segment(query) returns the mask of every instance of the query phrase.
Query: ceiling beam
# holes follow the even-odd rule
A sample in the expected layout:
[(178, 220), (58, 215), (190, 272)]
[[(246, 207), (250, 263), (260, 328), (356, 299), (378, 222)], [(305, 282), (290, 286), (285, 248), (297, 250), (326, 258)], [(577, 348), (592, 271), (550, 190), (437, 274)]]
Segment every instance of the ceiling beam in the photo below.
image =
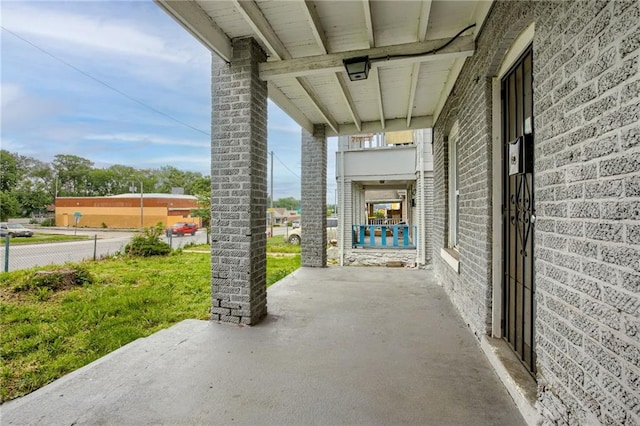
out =
[[(262, 13), (255, 1), (251, 0), (232, 0), (236, 8), (251, 27), (256, 35), (260, 39), (275, 58), (282, 60), (291, 60), (292, 57), (267, 20)], [(295, 80), (302, 90), (325, 121), (335, 132), (337, 128), (337, 123), (321, 104), (317, 96), (308, 83), (302, 78), (296, 78)], [(294, 105), (291, 101), (289, 108)], [(298, 109), (301, 115), (303, 113)]]
[(318, 112), (333, 131), (337, 133), (338, 126), (337, 122), (333, 119), (331, 115), (320, 103), (317, 99), (317, 96), (307, 81), (299, 77), (297, 80), (303, 90), (311, 100), (313, 104)]
[(275, 104), (292, 118), (299, 125), (310, 133), (313, 133), (313, 124), (309, 118), (305, 116), (282, 91), (276, 86), (272, 82), (267, 83), (268, 92), (268, 96)]
[(232, 48), (231, 41), (223, 31), (216, 25), (208, 14), (196, 3), (192, 1), (162, 0), (154, 0), (156, 4), (175, 20), (198, 40), (202, 43), (226, 62), (230, 62), (232, 57)]
[[(381, 85), (377, 67), (370, 70), (375, 88), (381, 129), (385, 129), (385, 119), (382, 95)], [(373, 18), (371, 10), (371, 5), (369, 0), (363, 0), (365, 24), (367, 32), (369, 49), (375, 48), (375, 36), (373, 24)]]
[(361, 120), (355, 108), (354, 103), (349, 91), (343, 75), (340, 73), (335, 73), (334, 75), (340, 88), (341, 95), (347, 107), (352, 118), (354, 124), (358, 130), (361, 130)]
[(262, 13), (255, 1), (251, 0), (246, 1), (232, 0), (236, 9), (243, 17), (258, 37), (265, 45), (269, 51), (276, 59), (281, 60), (291, 59), (291, 56), (267, 20)]
[(349, 135), (354, 135), (362, 133), (377, 133), (395, 131), (429, 128), (433, 126), (433, 120), (432, 116), (420, 116), (413, 118), (410, 126), (406, 126), (406, 120), (402, 118), (387, 120), (384, 129), (381, 125), (381, 121), (377, 120), (368, 122), (362, 122), (361, 127), (361, 131), (357, 129), (354, 124), (343, 124), (338, 126), (338, 132), (334, 131), (331, 129), (327, 129), (326, 137)]
[(323, 54), (327, 54), (329, 50), (328, 43), (325, 32), (323, 30), (321, 25), (320, 20), (315, 7), (310, 0), (305, 0), (302, 4), (303, 9), (312, 32), (318, 46), (321, 50)]
[(443, 108), (445, 103), (448, 98), (459, 75), (465, 62), (464, 58), (457, 58), (454, 62), (448, 76), (442, 91), (439, 99), (434, 110), (434, 122), (437, 120)]
[(426, 39), (426, 35), (428, 27), (428, 23), (432, 4), (432, 0), (422, 0), (421, 11), (419, 18), (417, 37), (417, 41), (423, 41)]
[[(323, 30), (318, 16), (315, 7), (311, 1), (305, 0), (303, 6), (308, 21), (317, 43), (323, 54), (329, 53), (329, 47), (325, 33)], [(349, 92), (344, 78), (340, 72), (337, 72), (332, 75), (334, 80), (339, 89), (340, 94), (345, 103), (355, 125), (359, 130), (361, 121), (355, 109), (354, 103)]]
[(379, 75), (378, 69), (373, 69), (369, 72), (372, 77), (375, 88), (378, 106), (378, 110), (380, 115), (380, 124), (381, 130), (385, 130), (385, 119), (383, 103), (382, 93)]
[[(298, 77), (344, 71), (343, 60), (354, 57), (367, 56), (372, 59), (371, 68), (372, 70), (390, 63), (396, 64), (408, 64), (419, 63), (470, 56), (474, 53), (474, 41), (473, 36), (461, 36), (445, 48), (435, 53), (429, 53), (447, 43), (448, 39), (433, 40), (389, 46), (312, 56), (286, 60), (267, 62), (259, 64), (261, 80), (268, 80), (286, 77)], [(392, 57), (400, 55), (418, 55), (407, 57)]]
[(407, 126), (409, 126), (411, 122), (416, 91), (417, 87), (418, 78), (420, 71), (420, 64), (415, 62), (412, 66), (408, 102), (406, 117), (407, 122)]
[(371, 48), (375, 46), (375, 41), (372, 16), (371, 10), (371, 6), (369, 0), (362, 0), (363, 2), (365, 25), (367, 31), (369, 46)]
[[(407, 109), (407, 126), (409, 126), (411, 121), (417, 86), (418, 78), (420, 71), (420, 63), (415, 63), (412, 65), (409, 94), (408, 99), (409, 99)], [(424, 41), (426, 38), (431, 7), (431, 0), (423, 0), (420, 13), (417, 32), (417, 41)]]

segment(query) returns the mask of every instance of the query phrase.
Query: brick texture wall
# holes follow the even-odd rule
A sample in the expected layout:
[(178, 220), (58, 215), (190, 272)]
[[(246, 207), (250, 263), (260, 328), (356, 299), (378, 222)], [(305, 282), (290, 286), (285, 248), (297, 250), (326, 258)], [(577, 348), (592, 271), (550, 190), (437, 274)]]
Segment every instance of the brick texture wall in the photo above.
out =
[[(491, 322), (491, 155), (491, 81), (513, 40), (529, 23), (536, 22), (533, 43), (534, 78), (536, 235), (535, 240), (537, 303), (536, 326), (538, 401), (546, 424), (640, 424), (640, 39), (640, 1), (591, 1), (549, 2), (496, 2), (479, 36), (475, 55), (467, 60), (453, 92), (435, 126), (434, 161), (434, 267), (466, 321), (477, 334), (489, 333)], [(437, 253), (447, 243), (447, 134), (454, 121), (459, 120), (460, 204), (460, 274), (455, 274)]]
[(538, 351), (541, 369), (540, 392), (547, 418), (558, 421), (599, 422), (607, 424), (640, 424), (640, 249), (637, 234), (640, 216), (640, 149), (640, 65), (640, 2), (592, 2), (563, 3), (546, 13), (534, 40), (536, 127), (536, 200), (540, 221), (536, 234), (538, 306)]
[(313, 135), (302, 129), (302, 139), (301, 162), (302, 166), (301, 233), (302, 240), (301, 245), (301, 265), (311, 267), (325, 267), (327, 263), (326, 200), (327, 158), (327, 143), (324, 126), (315, 125)]
[(212, 61), (212, 87), (213, 95), (212, 122), (212, 165), (211, 169), (212, 185), (211, 215), (212, 241), (212, 319), (235, 323), (254, 324), (266, 315), (266, 220), (267, 174), (267, 86), (258, 76), (258, 63), (266, 61), (266, 56), (252, 38), (234, 41), (232, 65), (228, 65), (214, 57)]

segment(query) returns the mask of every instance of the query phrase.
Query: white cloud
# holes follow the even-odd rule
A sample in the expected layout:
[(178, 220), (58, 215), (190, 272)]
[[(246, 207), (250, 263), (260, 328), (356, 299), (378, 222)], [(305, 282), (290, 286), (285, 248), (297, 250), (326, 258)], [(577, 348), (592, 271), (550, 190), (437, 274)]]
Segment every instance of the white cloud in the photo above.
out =
[(64, 110), (62, 102), (55, 101), (32, 95), (24, 90), (20, 85), (3, 83), (0, 86), (1, 121), (3, 133), (20, 130), (26, 126), (28, 128), (33, 127), (34, 123), (42, 122), (43, 118), (59, 113)]
[(204, 141), (170, 138), (149, 134), (123, 133), (114, 133), (112, 134), (89, 134), (84, 136), (84, 140), (102, 141), (117, 143), (142, 143), (146, 145), (157, 145), (181, 147), (193, 147), (209, 149), (210, 147), (210, 141)]
[(191, 56), (187, 51), (170, 48), (161, 37), (144, 32), (133, 24), (113, 19), (105, 19), (95, 16), (52, 10), (51, 8), (35, 7), (21, 3), (3, 2), (2, 26), (20, 35), (31, 35), (50, 40), (56, 40), (84, 47), (93, 52), (97, 49), (113, 53), (138, 57), (149, 57), (171, 62), (183, 63), (190, 60)]
[(28, 147), (20, 143), (8, 138), (2, 137), (0, 139), (0, 149), (6, 150), (12, 152), (19, 152), (24, 154), (26, 149), (28, 151)]
[(177, 163), (198, 164), (202, 165), (203, 164), (210, 165), (211, 161), (209, 157), (189, 155), (184, 155), (180, 156), (176, 156), (156, 157), (144, 160), (141, 161), (146, 164), (150, 164), (171, 165)]

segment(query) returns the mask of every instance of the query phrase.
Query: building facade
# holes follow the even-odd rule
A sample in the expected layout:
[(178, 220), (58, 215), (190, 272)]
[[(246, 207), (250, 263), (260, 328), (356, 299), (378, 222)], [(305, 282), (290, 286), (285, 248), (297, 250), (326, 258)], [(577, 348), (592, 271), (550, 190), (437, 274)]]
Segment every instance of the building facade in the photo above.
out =
[(435, 246), (434, 267), (444, 287), (474, 333), (481, 339), (504, 338), (537, 385), (537, 401), (531, 401), (548, 424), (640, 424), (640, 249), (639, 245), (640, 119), (640, 3), (636, 1), (587, 1), (583, 2), (495, 2), (477, 40), (477, 52), (467, 60), (434, 128), (435, 221), (433, 236)]
[(201, 227), (201, 218), (192, 216), (192, 212), (200, 207), (196, 196), (186, 195), (162, 194), (149, 193), (142, 196), (138, 194), (123, 194), (114, 196), (98, 197), (58, 197), (55, 201), (55, 226), (66, 227), (70, 226), (108, 228), (138, 228), (151, 227), (161, 223), (166, 227), (178, 222), (196, 222)]
[(431, 243), (428, 230), (432, 224), (433, 190), (433, 163), (430, 128), (423, 130), (340, 136), (336, 156), (336, 174), (340, 235), (338, 242), (340, 265), (383, 266), (389, 264), (408, 266), (423, 266), (431, 262)]

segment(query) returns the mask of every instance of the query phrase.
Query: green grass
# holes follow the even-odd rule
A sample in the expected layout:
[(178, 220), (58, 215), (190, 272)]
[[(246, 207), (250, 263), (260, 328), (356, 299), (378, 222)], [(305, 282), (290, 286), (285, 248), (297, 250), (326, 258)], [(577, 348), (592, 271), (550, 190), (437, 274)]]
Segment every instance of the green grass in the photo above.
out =
[(267, 287), (282, 279), (300, 267), (301, 259), (299, 254), (293, 254), (292, 256), (284, 255), (286, 256), (267, 255)]
[[(33, 275), (36, 270), (55, 269), (56, 265), (0, 274), (0, 384), (0, 401), (6, 401), (27, 394), (60, 377), (99, 358), (137, 338), (144, 337), (187, 318), (208, 319), (211, 305), (210, 280), (210, 257), (208, 253), (196, 253), (177, 251), (167, 257), (134, 258), (124, 257), (64, 266), (86, 270), (93, 279), (91, 283), (59, 290), (34, 284)], [(267, 255), (267, 286), (272, 284), (300, 267), (300, 254)]]
[(296, 245), (290, 244), (285, 241), (283, 236), (275, 236), (267, 239), (267, 253), (300, 253), (301, 249), (300, 245)]
[[(70, 235), (52, 234), (38, 233), (34, 233), (33, 237), (14, 237), (10, 239), (10, 245), (39, 244), (59, 242), (81, 240), (86, 240), (93, 237), (82, 235), (76, 235), (78, 236)], [(0, 244), (5, 245), (5, 236), (0, 239)]]

